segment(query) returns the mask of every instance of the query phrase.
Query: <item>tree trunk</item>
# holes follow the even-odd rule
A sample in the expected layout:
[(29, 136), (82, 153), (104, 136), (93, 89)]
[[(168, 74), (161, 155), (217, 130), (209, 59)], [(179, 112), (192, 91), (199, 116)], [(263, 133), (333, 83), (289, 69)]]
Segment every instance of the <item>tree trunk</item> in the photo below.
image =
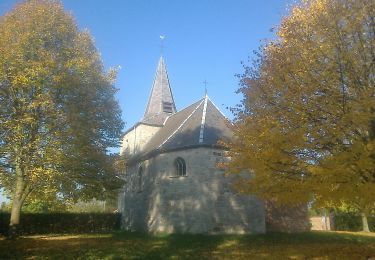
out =
[(12, 200), (12, 206), (9, 226), (8, 239), (16, 239), (18, 236), (18, 228), (20, 221), (20, 216), (22, 205), (25, 199), (29, 192), (28, 193), (28, 188), (26, 187), (23, 172), (21, 166), (20, 168), (19, 160), (16, 160), (15, 167), (16, 178), (15, 189)]
[(19, 196), (15, 195), (13, 198), (12, 204), (12, 208), (11, 212), (9, 228), (8, 237), (8, 239), (16, 239), (18, 236), (18, 228), (20, 221), (20, 215), (22, 204), (21, 200), (20, 200)]
[(361, 213), (362, 221), (363, 231), (366, 232), (370, 232), (368, 224), (367, 216), (366, 213)]
[(333, 208), (330, 208), (329, 211), (329, 230), (334, 231), (335, 229), (335, 212)]

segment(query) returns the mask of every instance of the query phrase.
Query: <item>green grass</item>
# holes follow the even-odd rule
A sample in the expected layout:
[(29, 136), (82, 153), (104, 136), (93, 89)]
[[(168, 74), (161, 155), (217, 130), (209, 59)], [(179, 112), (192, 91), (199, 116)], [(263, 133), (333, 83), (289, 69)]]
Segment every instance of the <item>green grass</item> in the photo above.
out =
[(365, 259), (369, 257), (375, 257), (375, 234), (340, 232), (314, 232), (293, 234), (271, 233), (263, 235), (188, 235), (178, 234), (153, 236), (137, 233), (117, 232), (119, 233), (99, 234), (67, 235), (50, 235), (26, 236), (14, 241), (10, 241), (0, 238), (0, 259)]

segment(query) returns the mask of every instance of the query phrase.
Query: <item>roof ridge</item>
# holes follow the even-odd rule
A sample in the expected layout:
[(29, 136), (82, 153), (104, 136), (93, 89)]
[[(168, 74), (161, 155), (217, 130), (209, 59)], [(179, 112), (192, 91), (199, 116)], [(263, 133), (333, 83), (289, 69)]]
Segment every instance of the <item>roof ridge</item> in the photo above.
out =
[(208, 95), (206, 94), (204, 98), (204, 105), (202, 115), (200, 130), (199, 139), (199, 143), (203, 143), (204, 139), (204, 131), (205, 125), (206, 113), (207, 107)]
[(193, 105), (199, 102), (201, 102), (205, 99), (201, 99), (192, 104), (188, 106), (187, 106), (181, 110), (177, 111), (177, 112), (170, 115), (166, 118), (163, 125), (165, 125), (168, 119), (173, 117), (176, 116), (177, 116), (182, 112), (189, 108)]
[(177, 127), (175, 131), (171, 132), (173, 133), (167, 137), (157, 148), (158, 149), (162, 146), (173, 136), (177, 133), (177, 132), (187, 121), (197, 110), (201, 105), (203, 103), (204, 99), (202, 99), (200, 103), (197, 106), (183, 122)]

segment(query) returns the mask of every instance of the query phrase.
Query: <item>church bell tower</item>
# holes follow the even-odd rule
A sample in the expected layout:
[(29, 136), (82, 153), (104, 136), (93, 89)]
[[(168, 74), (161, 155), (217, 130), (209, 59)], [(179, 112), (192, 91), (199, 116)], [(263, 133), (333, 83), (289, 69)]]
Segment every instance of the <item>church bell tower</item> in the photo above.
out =
[(157, 125), (161, 126), (164, 122), (167, 117), (177, 112), (172, 92), (170, 85), (166, 68), (164, 60), (162, 56), (161, 56), (158, 64), (153, 84), (144, 116), (141, 122), (147, 124), (153, 125)]

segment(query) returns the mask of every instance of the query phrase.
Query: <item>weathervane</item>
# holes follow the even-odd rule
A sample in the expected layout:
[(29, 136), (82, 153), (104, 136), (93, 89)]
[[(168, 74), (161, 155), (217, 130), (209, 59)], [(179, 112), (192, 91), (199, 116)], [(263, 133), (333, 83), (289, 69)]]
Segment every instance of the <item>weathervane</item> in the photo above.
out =
[(164, 46), (164, 42), (165, 36), (164, 35), (160, 35), (159, 37), (161, 41), (160, 46), (161, 57), (163, 54)]

